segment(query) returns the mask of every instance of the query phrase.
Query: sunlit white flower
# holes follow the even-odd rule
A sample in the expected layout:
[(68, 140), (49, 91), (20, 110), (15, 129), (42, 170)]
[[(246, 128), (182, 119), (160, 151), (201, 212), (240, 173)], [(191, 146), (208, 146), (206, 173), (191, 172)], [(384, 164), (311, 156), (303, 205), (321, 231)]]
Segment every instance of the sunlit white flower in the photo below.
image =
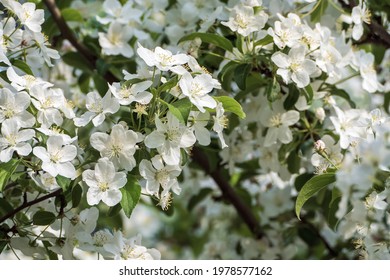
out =
[(153, 96), (151, 93), (146, 91), (152, 84), (152, 81), (145, 81), (139, 83), (133, 84), (129, 86), (121, 86), (120, 83), (114, 83), (111, 85), (109, 85), (110, 90), (114, 96), (118, 99), (119, 104), (124, 105), (128, 105), (133, 102), (137, 102), (143, 104), (148, 104)]
[(146, 160), (142, 160), (139, 166), (140, 175), (146, 180), (146, 191), (150, 194), (160, 197), (159, 192), (160, 187), (163, 189), (162, 196), (166, 195), (170, 190), (177, 194), (180, 194), (181, 189), (176, 178), (180, 175), (181, 171), (180, 167), (177, 165), (164, 165), (164, 164), (160, 156), (155, 156), (150, 161)]
[(18, 3), (17, 1), (13, 1), (12, 5), (12, 9), (19, 19), (21, 23), (34, 32), (40, 32), (41, 30), (41, 26), (44, 21), (44, 11), (41, 9), (36, 9), (36, 5), (33, 3), (29, 2), (22, 4)]
[(39, 85), (36, 85), (30, 89), (31, 101), (36, 109), (38, 110), (37, 118), (38, 122), (47, 127), (50, 127), (53, 123), (59, 126), (63, 123), (63, 119), (59, 109), (63, 102), (64, 96), (62, 90), (57, 88), (45, 88)]
[(173, 55), (170, 51), (163, 49), (160, 47), (156, 47), (154, 51), (148, 49), (143, 47), (139, 42), (137, 52), (139, 56), (143, 59), (148, 66), (156, 66), (159, 70), (164, 71), (172, 70), (174, 66), (181, 65), (187, 63), (189, 59), (186, 54), (179, 54)]
[(363, 89), (364, 89), (371, 93), (382, 90), (383, 86), (378, 82), (377, 73), (375, 69), (374, 61), (375, 59), (374, 55), (372, 53), (368, 53), (362, 50), (360, 51), (355, 53), (355, 56), (353, 62), (355, 66), (357, 66), (360, 72), (361, 76), (363, 80), (362, 85)]
[(359, 124), (358, 120), (361, 114), (359, 110), (352, 109), (345, 111), (342, 110), (336, 106), (334, 106), (335, 111), (337, 116), (331, 116), (330, 119), (333, 124), (335, 128), (336, 133), (340, 135), (340, 147), (345, 150), (355, 138), (362, 138), (362, 129)]
[(197, 139), (199, 144), (202, 145), (207, 146), (209, 145), (211, 141), (210, 136), (210, 132), (206, 127), (210, 118), (210, 113), (207, 112), (207, 111), (203, 113), (199, 112), (191, 111), (189, 118), (189, 126), (193, 128), (195, 135), (196, 139)]
[(134, 131), (130, 130), (126, 130), (121, 124), (113, 125), (110, 135), (105, 133), (97, 132), (93, 133), (90, 138), (90, 143), (92, 147), (99, 151), (101, 156), (109, 159), (113, 162), (115, 167), (120, 169), (124, 169), (128, 171), (132, 170), (135, 166), (136, 162), (134, 158), (134, 154), (137, 148), (137, 143), (141, 141), (138, 136)]
[(86, 107), (88, 111), (79, 117), (74, 118), (74, 124), (79, 127), (85, 126), (92, 120), (94, 126), (98, 126), (103, 123), (106, 117), (106, 114), (114, 114), (119, 110), (120, 106), (116, 98), (112, 98), (110, 89), (103, 98), (96, 92), (91, 92), (87, 94)]
[(142, 16), (142, 11), (137, 9), (133, 8), (133, 1), (127, 1), (123, 6), (119, 0), (105, 0), (102, 5), (104, 13), (106, 13), (105, 17), (97, 16), (95, 17), (99, 22), (103, 24), (107, 24), (114, 21), (117, 21), (122, 24), (127, 24), (131, 21), (140, 21), (140, 17)]
[(299, 88), (306, 87), (310, 82), (310, 75), (316, 71), (316, 64), (311, 60), (306, 58), (306, 52), (305, 47), (301, 46), (290, 49), (288, 56), (281, 52), (277, 52), (272, 55), (271, 59), (279, 68), (276, 73), (281, 76), (285, 83), (289, 83), (291, 80), (295, 82)]
[(220, 140), (222, 149), (223, 149), (229, 146), (225, 143), (225, 140), (223, 134), (223, 129), (225, 129), (227, 127), (228, 123), (228, 119), (224, 114), (225, 111), (223, 107), (222, 103), (219, 102), (216, 107), (216, 114), (217, 115), (213, 116), (214, 121), (213, 130), (218, 133), (217, 134)]
[(113, 206), (119, 203), (122, 198), (122, 194), (120, 188), (124, 187), (127, 182), (126, 173), (122, 172), (116, 172), (114, 165), (108, 158), (100, 158), (95, 166), (95, 170), (85, 170), (82, 174), (82, 178), (85, 183), (89, 186), (87, 194), (87, 201), (89, 205), (95, 205), (102, 201), (109, 206)]
[(148, 249), (141, 245), (141, 236), (139, 235), (133, 238), (129, 239), (124, 238), (121, 232), (117, 231), (114, 234), (113, 242), (104, 245), (104, 249), (108, 252), (112, 254), (115, 260), (129, 260), (133, 259), (148, 260), (160, 260), (161, 256), (160, 252), (155, 249)]
[(264, 126), (268, 128), (264, 143), (264, 146), (268, 147), (278, 142), (279, 141), (284, 144), (290, 143), (293, 139), (291, 130), (290, 130), (289, 126), (291, 126), (298, 122), (300, 117), (299, 112), (294, 110), (290, 110), (286, 112), (283, 107), (283, 103), (281, 101), (277, 101), (272, 104), (272, 109), (268, 106), (264, 108), (260, 115), (260, 121)]
[(20, 127), (32, 127), (35, 123), (35, 118), (30, 112), (26, 111), (30, 104), (30, 96), (25, 92), (20, 92), (14, 93), (10, 91), (10, 90), (6, 88), (2, 88), (0, 91), (0, 123), (1, 123), (8, 119), (11, 120), (16, 120)]
[(194, 77), (187, 72), (180, 78), (179, 85), (183, 94), (189, 98), (192, 104), (194, 104), (201, 112), (205, 112), (204, 107), (215, 108), (217, 104), (215, 100), (208, 94), (212, 91), (214, 86), (212, 77), (208, 74), (201, 74)]
[(366, 5), (365, 1), (360, 0), (358, 6), (356, 6), (352, 9), (352, 13), (351, 15), (352, 21), (354, 24), (352, 31), (352, 36), (354, 40), (359, 40), (363, 34), (363, 23), (371, 24), (371, 14), (370, 10), (366, 7)]
[(320, 140), (316, 141), (317, 145), (315, 149), (317, 153), (313, 154), (311, 158), (311, 162), (316, 168), (316, 173), (321, 173), (325, 172), (329, 168), (334, 168), (338, 166), (341, 162), (343, 158), (339, 144), (336, 144), (334, 139), (328, 135), (324, 135)]
[(145, 141), (145, 145), (149, 148), (159, 148), (161, 153), (162, 157), (167, 164), (172, 165), (179, 165), (181, 156), (180, 151), (181, 148), (188, 148), (192, 146), (196, 141), (193, 131), (189, 128), (180, 123), (178, 119), (172, 114), (169, 112), (167, 115), (167, 120), (164, 124), (156, 115), (155, 122), (157, 130), (155, 130), (150, 134), (146, 136)]
[(303, 29), (302, 31), (301, 21), (298, 15), (290, 13), (288, 17), (284, 17), (278, 13), (278, 16), (281, 21), (276, 21), (274, 24), (274, 28), (268, 28), (268, 34), (273, 37), (274, 42), (280, 49), (284, 49), (287, 46), (291, 48), (299, 45), (299, 41), (302, 37)]
[(268, 19), (268, 15), (263, 11), (255, 15), (254, 9), (249, 6), (242, 6), (240, 5), (233, 8), (228, 22), (220, 22), (224, 25), (228, 27), (233, 31), (238, 33), (243, 36), (247, 36), (251, 33), (261, 30), (265, 25)]
[(11, 84), (16, 90), (21, 91), (25, 89), (29, 90), (31, 88), (36, 85), (38, 85), (44, 88), (47, 88), (53, 86), (53, 84), (31, 75), (25, 75), (19, 76), (15, 71), (13, 67), (9, 67), (6, 72), (8, 78), (11, 82)]
[(134, 53), (133, 48), (129, 45), (129, 41), (133, 35), (132, 29), (129, 25), (124, 25), (114, 20), (110, 25), (107, 33), (99, 32), (99, 43), (102, 48), (102, 53), (109, 55), (118, 55), (120, 54), (126, 57), (132, 57)]
[(26, 129), (20, 130), (20, 126), (15, 118), (14, 119), (6, 120), (2, 123), (1, 127), (0, 146), (0, 161), (4, 162), (8, 162), (12, 157), (12, 156), (15, 151), (21, 156), (26, 156), (31, 153), (32, 149), (30, 144), (26, 142), (32, 139), (35, 135), (35, 131), (32, 129)]
[(39, 158), (42, 162), (42, 169), (47, 172), (52, 176), (60, 175), (72, 179), (76, 176), (76, 172), (75, 168), (71, 162), (77, 155), (77, 150), (76, 146), (68, 144), (64, 144), (62, 137), (58, 136), (50, 136), (46, 143), (47, 148), (40, 146), (34, 147), (33, 154)]

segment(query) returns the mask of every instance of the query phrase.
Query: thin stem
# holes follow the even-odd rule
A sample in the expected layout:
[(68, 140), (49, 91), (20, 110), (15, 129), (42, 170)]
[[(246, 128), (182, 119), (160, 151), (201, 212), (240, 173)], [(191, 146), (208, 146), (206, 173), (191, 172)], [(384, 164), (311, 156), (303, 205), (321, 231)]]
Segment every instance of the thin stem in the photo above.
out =
[(302, 19), (303, 18), (313, 13), (320, 4), (321, 4), (322, 0), (319, 0), (311, 10), (307, 13), (302, 15)]
[(335, 85), (340, 84), (352, 78), (360, 75), (359, 73), (355, 73), (355, 74), (349, 76), (338, 81), (332, 84)]
[(328, 4), (329, 3), (337, 10), (343, 14), (347, 14), (345, 11), (332, 0), (328, 0)]
[(12, 244), (8, 243), (9, 248), (10, 248), (18, 260), (20, 260), (19, 256), (17, 255), (14, 249), (11, 245)]
[(10, 218), (11, 218), (19, 212), (24, 209), (32, 206), (33, 205), (37, 204), (45, 200), (56, 196), (62, 193), (62, 189), (59, 189), (55, 191), (39, 198), (31, 201), (29, 202), (25, 201), (18, 207), (12, 211), (0, 218), (0, 224)]

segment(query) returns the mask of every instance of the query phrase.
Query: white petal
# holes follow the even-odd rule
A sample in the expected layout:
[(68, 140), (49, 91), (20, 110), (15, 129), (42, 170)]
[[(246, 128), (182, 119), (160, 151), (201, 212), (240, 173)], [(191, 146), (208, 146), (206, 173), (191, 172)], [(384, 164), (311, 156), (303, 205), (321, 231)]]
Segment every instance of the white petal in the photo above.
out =
[(144, 142), (147, 147), (150, 148), (156, 148), (162, 146), (165, 140), (165, 135), (162, 133), (157, 131), (153, 131), (152, 133), (147, 136), (146, 137)]
[(109, 190), (102, 194), (102, 201), (107, 205), (111, 207), (114, 206), (120, 202), (122, 198), (122, 194), (120, 191), (116, 190)]
[(58, 166), (58, 174), (59, 174), (67, 178), (71, 178), (72, 179), (76, 176), (76, 172), (75, 168), (72, 163), (68, 162), (64, 162), (66, 163), (59, 163)]
[(92, 134), (90, 138), (90, 143), (93, 148), (101, 152), (102, 151), (108, 148), (107, 147), (107, 146), (110, 142), (110, 137), (108, 134), (99, 132), (96, 132)]
[(299, 121), (300, 116), (299, 112), (292, 110), (291, 110), (287, 112), (283, 114), (282, 113), (281, 120), (282, 124), (288, 126), (290, 126), (294, 124)]
[(288, 68), (290, 66), (290, 62), (289, 58), (286, 54), (279, 52), (272, 54), (271, 60), (280, 68)]

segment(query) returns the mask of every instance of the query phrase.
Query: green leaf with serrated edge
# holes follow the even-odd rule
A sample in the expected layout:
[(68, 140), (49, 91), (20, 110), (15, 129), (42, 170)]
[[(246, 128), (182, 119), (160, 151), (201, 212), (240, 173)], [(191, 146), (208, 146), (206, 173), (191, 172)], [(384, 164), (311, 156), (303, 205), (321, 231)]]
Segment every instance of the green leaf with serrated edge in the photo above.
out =
[(16, 61), (12, 61), (12, 65), (16, 67), (24, 72), (29, 75), (34, 75), (31, 69), (28, 64), (27, 65), (24, 61), (20, 60), (14, 60)]
[(168, 103), (161, 99), (159, 99), (160, 102), (167, 106), (169, 110), (181, 123), (185, 124), (185, 121), (183, 116), (180, 110), (174, 106)]
[(226, 96), (220, 96), (216, 97), (212, 97), (216, 100), (221, 103), (222, 103), (223, 107), (226, 112), (231, 112), (235, 114), (242, 119), (243, 119), (247, 116), (246, 115), (241, 106), (234, 98)]
[(5, 163), (1, 163), (0, 166), (0, 192), (1, 192), (7, 183), (11, 176), (15, 171), (17, 167), (19, 164), (19, 160), (13, 159), (11, 159), (11, 160)]
[(83, 21), (83, 17), (81, 13), (77, 10), (72, 8), (66, 8), (62, 10), (61, 9), (61, 13), (64, 19), (68, 22), (81, 22)]
[(255, 46), (263, 46), (267, 45), (271, 43), (273, 43), (273, 37), (269, 35), (266, 35), (265, 37), (255, 42)]
[(245, 90), (246, 88), (246, 80), (252, 68), (252, 65), (250, 64), (241, 64), (236, 67), (234, 71), (234, 80), (237, 84), (237, 85), (240, 89)]
[(35, 213), (33, 217), (33, 224), (36, 225), (40, 226), (49, 225), (53, 223), (55, 221), (56, 217), (52, 212), (44, 211), (39, 211)]
[(122, 193), (122, 199), (120, 203), (125, 214), (129, 219), (133, 210), (137, 204), (140, 198), (141, 192), (141, 187), (138, 182), (137, 178), (134, 176), (130, 175), (128, 176), (127, 177), (127, 181), (126, 185), (122, 188), (120, 189)]
[(315, 176), (308, 181), (307, 181), (300, 191), (297, 198), (295, 207), (295, 211), (298, 218), (300, 219), (300, 212), (303, 206), (306, 202), (309, 199), (315, 194), (322, 189), (328, 185), (335, 182), (336, 178), (335, 173), (326, 173)]
[(72, 190), (72, 208), (76, 208), (79, 204), (81, 200), (82, 196), (82, 189), (80, 185), (76, 185)]
[(327, 8), (328, 4), (328, 0), (319, 0), (314, 7), (314, 9), (311, 14), (311, 21), (315, 23), (315, 22), (319, 22), (322, 16)]
[(208, 43), (213, 44), (223, 49), (231, 52), (233, 49), (233, 45), (230, 40), (226, 39), (227, 38), (220, 36), (222, 35), (207, 33), (203, 33), (195, 32), (197, 33), (192, 33), (181, 38), (178, 43), (180, 43), (186, 41), (193, 40), (197, 38), (199, 38), (204, 42)]

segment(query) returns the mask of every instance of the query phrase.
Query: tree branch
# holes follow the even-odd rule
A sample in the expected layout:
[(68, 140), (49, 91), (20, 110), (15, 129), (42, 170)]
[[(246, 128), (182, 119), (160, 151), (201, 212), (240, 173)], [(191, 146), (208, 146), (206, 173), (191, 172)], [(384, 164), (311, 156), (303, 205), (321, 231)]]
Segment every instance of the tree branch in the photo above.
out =
[[(244, 204), (234, 190), (221, 174), (220, 170), (211, 171), (208, 160), (203, 151), (198, 148), (194, 147), (193, 152), (193, 158), (205, 171), (208, 174), (212, 177), (226, 198), (230, 201), (256, 238), (260, 238), (264, 235), (260, 229), (259, 223), (248, 206)], [(77, 40), (63, 18), (60, 11), (56, 5), (54, 0), (42, 0), (48, 8), (59, 28), (63, 36), (68, 39), (71, 43), (80, 53), (83, 56), (89, 61), (94, 68), (96, 68), (96, 62), (97, 58), (91, 55), (89, 50)], [(118, 79), (111, 75), (111, 77), (103, 77), (110, 83), (119, 81)]]
[[(67, 24), (55, 2), (55, 0), (43, 0), (48, 9), (49, 10), (63, 37), (68, 40), (73, 46), (88, 62), (88, 66), (92, 69), (96, 69), (96, 65), (97, 57), (92, 54), (90, 50), (79, 41), (75, 36), (73, 32)], [(106, 72), (103, 77), (110, 83), (117, 82), (117, 77), (113, 76), (111, 72)]]
[(234, 190), (222, 175), (219, 169), (212, 170), (209, 163), (207, 156), (202, 150), (195, 146), (192, 150), (192, 157), (195, 162), (204, 169), (205, 173), (211, 176), (221, 190), (224, 197), (228, 199), (232, 204), (241, 218), (242, 218), (245, 223), (256, 238), (261, 238), (265, 234), (261, 231), (259, 220), (258, 222), (248, 205), (244, 204), (243, 202)]
[(28, 207), (32, 206), (41, 202), (52, 197), (54, 197), (61, 194), (62, 193), (62, 189), (58, 189), (58, 190), (36, 199), (29, 202), (25, 201), (18, 207), (11, 212), (0, 218), (0, 224), (8, 219), (13, 217), (15, 215), (20, 211)]

